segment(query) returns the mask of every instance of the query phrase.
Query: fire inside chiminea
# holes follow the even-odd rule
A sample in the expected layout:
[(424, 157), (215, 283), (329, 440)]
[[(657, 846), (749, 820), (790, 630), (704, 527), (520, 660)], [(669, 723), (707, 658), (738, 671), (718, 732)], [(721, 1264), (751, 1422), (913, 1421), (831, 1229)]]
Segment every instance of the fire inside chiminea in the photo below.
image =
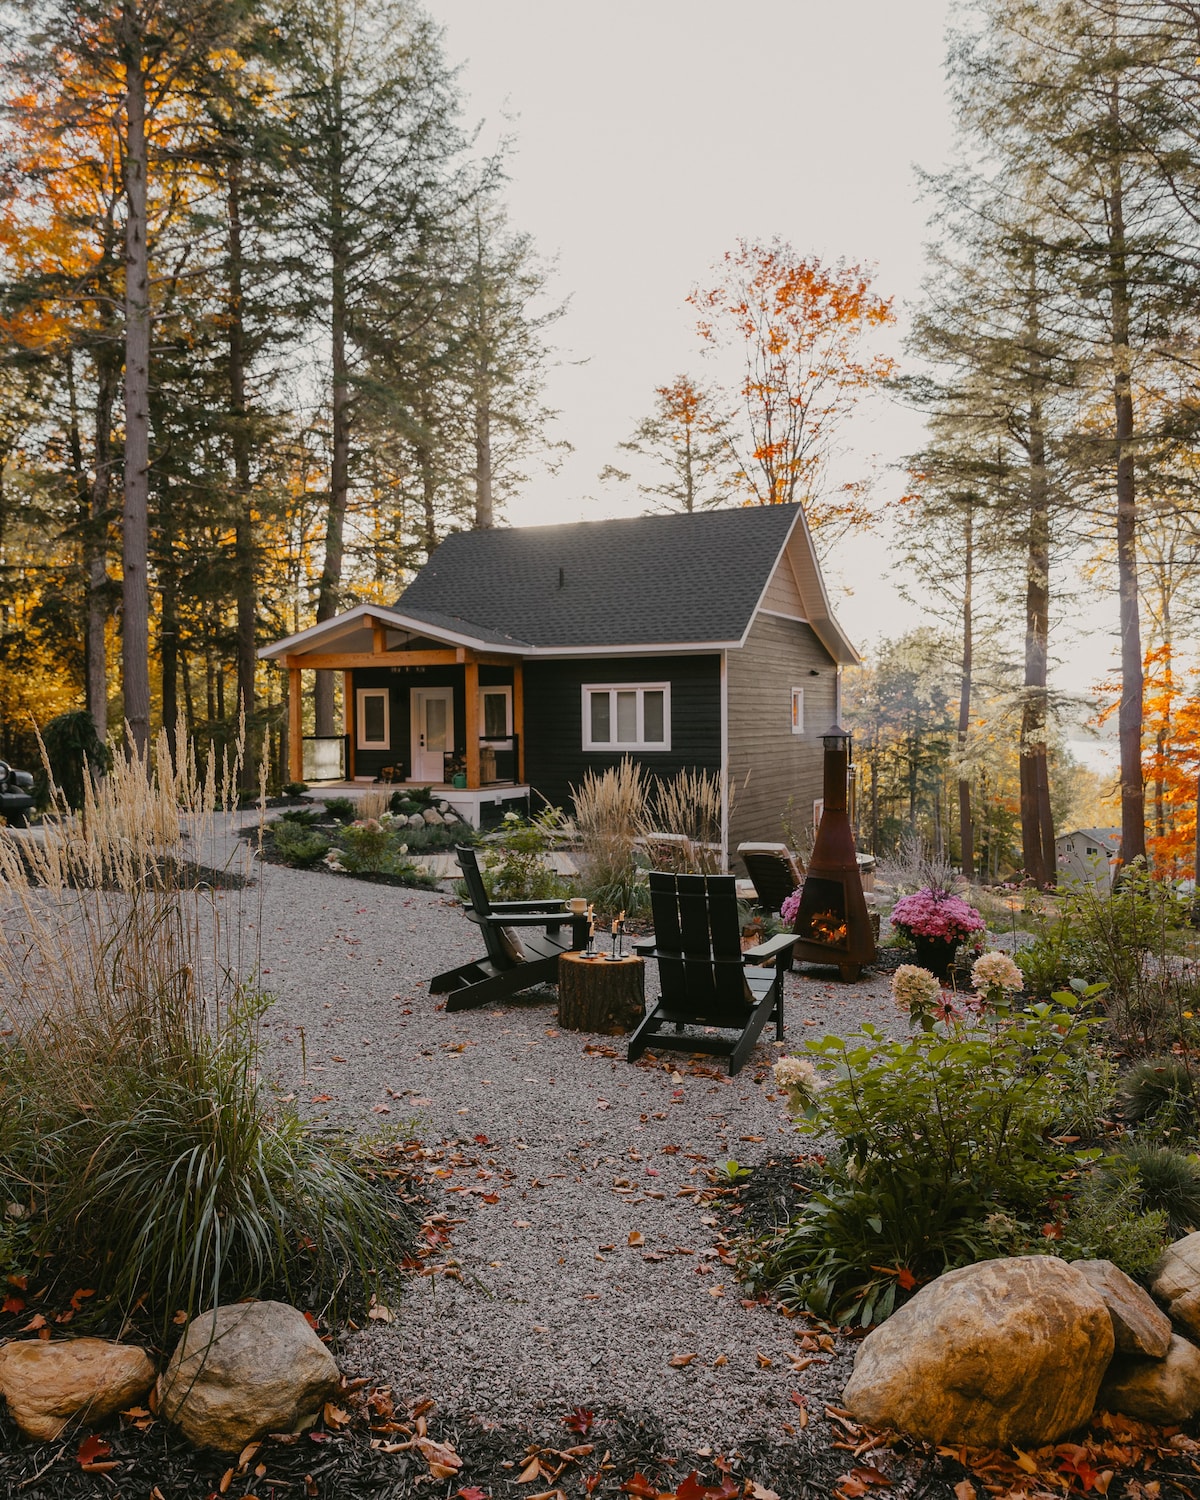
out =
[(874, 935), (864, 896), (848, 806), (848, 789), (851, 735), (837, 723), (822, 736), (824, 747), (824, 806), (802, 891), (801, 902), (793, 928), (799, 939), (794, 948), (795, 957), (802, 962), (836, 965), (844, 981), (855, 981), (876, 955)]

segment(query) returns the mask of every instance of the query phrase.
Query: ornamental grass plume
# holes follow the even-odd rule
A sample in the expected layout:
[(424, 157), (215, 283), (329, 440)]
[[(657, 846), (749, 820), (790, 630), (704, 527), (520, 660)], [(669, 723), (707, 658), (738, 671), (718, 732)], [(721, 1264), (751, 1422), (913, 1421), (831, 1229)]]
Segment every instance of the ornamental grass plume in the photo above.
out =
[(891, 924), (911, 939), (918, 937), (940, 939), (962, 942), (974, 933), (984, 931), (986, 924), (980, 912), (959, 898), (945, 891), (927, 887), (898, 901), (891, 912)]

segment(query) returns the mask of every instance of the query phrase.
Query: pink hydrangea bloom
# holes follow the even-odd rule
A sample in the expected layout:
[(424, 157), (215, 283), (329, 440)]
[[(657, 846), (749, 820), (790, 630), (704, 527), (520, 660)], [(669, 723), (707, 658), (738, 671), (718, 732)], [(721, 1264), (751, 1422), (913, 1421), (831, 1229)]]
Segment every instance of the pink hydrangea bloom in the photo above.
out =
[(799, 887), (781, 903), (780, 916), (783, 922), (789, 926), (794, 924), (799, 910), (803, 887)]
[(944, 891), (926, 888), (897, 902), (891, 914), (892, 924), (910, 936), (952, 939), (962, 942), (973, 933), (985, 930), (986, 924), (980, 913), (961, 899)]

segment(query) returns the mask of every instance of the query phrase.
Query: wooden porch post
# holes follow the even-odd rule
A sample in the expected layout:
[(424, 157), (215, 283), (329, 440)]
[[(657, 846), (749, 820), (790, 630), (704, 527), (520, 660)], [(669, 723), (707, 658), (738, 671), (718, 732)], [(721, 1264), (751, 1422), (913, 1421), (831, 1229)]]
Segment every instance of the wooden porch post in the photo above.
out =
[(300, 667), (288, 667), (288, 752), (289, 780), (297, 782), (303, 779), (302, 716), (302, 675)]
[(344, 722), (347, 741), (347, 779), (352, 781), (355, 776), (356, 726), (356, 704), (354, 694), (354, 672), (348, 668), (343, 674)]
[(480, 775), (479, 674), (478, 663), (469, 654), (464, 664), (465, 687), (466, 776), (468, 789), (478, 789), (480, 785)]
[(524, 694), (523, 687), (523, 663), (519, 660), (514, 663), (513, 674), (513, 730), (517, 740), (517, 755), (516, 778), (518, 782), (523, 784), (525, 779)]

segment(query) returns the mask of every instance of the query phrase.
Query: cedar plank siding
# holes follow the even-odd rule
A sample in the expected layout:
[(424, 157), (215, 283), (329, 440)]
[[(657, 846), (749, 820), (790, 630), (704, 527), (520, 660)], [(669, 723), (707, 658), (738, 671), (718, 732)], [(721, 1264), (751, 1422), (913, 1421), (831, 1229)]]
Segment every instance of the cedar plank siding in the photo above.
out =
[[(733, 803), (730, 831), (730, 858), (739, 842), (753, 840), (784, 841), (783, 816), (799, 832), (811, 826), (813, 801), (822, 796), (823, 759), (820, 737), (835, 720), (837, 667), (809, 625), (760, 613), (755, 620), (743, 648), (728, 651), (729, 764)], [(791, 734), (791, 693), (794, 686), (804, 689), (804, 735)]]
[(691, 656), (660, 656), (545, 660), (527, 659), (524, 668), (526, 782), (532, 787), (536, 807), (539, 795), (553, 806), (570, 807), (570, 786), (579, 784), (588, 770), (600, 773), (619, 764), (622, 754), (582, 750), (582, 688), (585, 684), (669, 682), (671, 686), (671, 751), (628, 751), (649, 774), (669, 778), (686, 768), (719, 774), (721, 765), (720, 700), (720, 657), (715, 654)]

